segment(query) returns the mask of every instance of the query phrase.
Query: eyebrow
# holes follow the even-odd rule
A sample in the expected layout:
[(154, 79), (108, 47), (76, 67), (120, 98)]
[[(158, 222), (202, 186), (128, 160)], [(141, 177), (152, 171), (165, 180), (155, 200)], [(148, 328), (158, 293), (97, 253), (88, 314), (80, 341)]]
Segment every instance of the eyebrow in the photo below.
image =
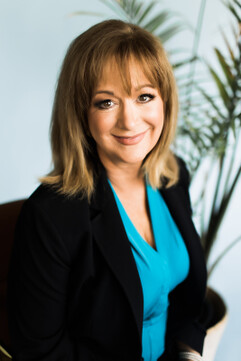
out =
[(146, 87), (154, 88), (156, 87), (152, 84), (148, 83), (146, 84), (144, 84), (136, 87), (135, 90), (139, 90)]
[(95, 94), (95, 95), (98, 94), (105, 93), (106, 94), (113, 95), (114, 97), (114, 92), (106, 90), (98, 90), (100, 91), (96, 91)]
[[(105, 90), (100, 90), (96, 91), (94, 95), (98, 94), (102, 94), (102, 93), (114, 96), (115, 95), (113, 91)], [(141, 89), (146, 87), (155, 88), (152, 84), (143, 84), (141, 85), (136, 87), (135, 90), (137, 91)]]

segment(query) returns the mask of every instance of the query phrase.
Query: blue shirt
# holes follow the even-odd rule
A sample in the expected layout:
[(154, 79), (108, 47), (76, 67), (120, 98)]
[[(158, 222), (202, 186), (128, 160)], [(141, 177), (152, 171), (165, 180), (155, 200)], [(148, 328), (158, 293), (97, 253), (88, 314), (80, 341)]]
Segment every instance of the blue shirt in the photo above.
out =
[(130, 242), (142, 285), (144, 302), (142, 337), (142, 356), (145, 361), (155, 361), (163, 354), (165, 347), (165, 337), (169, 303), (168, 298), (168, 294), (180, 283), (187, 277), (189, 269), (189, 256), (185, 244), (179, 231), (159, 191), (154, 189), (147, 184), (146, 189), (152, 227), (155, 241), (156, 249), (153, 248), (144, 240), (135, 227), (127, 214), (112, 186), (111, 186), (124, 227), (128, 238)]

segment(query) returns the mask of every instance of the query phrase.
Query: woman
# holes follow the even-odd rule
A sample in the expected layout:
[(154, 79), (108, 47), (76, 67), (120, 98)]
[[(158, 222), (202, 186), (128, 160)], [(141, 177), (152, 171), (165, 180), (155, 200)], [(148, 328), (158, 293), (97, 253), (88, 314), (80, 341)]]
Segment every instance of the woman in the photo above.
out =
[(116, 20), (111, 20), (95, 25), (73, 41), (64, 60), (57, 87), (52, 118), (51, 137), (54, 170), (42, 180), (42, 184), (24, 204), (17, 227), (9, 281), (9, 302), (10, 326), (14, 360), (65, 361), (116, 360), (200, 360), (205, 332), (198, 320), (202, 308), (206, 284), (206, 270), (199, 239), (191, 219), (191, 210), (188, 192), (188, 174), (182, 161), (171, 154), (170, 147), (175, 133), (178, 107), (175, 83), (171, 67), (160, 43), (155, 37), (139, 27)]

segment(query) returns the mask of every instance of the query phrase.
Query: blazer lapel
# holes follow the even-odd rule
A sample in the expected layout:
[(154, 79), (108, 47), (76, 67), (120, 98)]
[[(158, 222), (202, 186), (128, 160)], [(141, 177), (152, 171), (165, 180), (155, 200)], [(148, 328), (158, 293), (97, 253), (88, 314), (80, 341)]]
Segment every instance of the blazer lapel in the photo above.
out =
[(192, 270), (198, 268), (201, 269), (206, 269), (205, 261), (205, 257), (200, 257), (203, 253), (203, 251), (200, 240), (199, 236), (193, 223), (190, 210), (183, 188), (177, 184), (177, 185), (160, 191), (164, 199), (175, 222), (182, 236), (187, 248), (189, 254), (191, 266), (190, 269), (192, 277), (196, 273)]
[(181, 187), (179, 185), (164, 189), (160, 191), (171, 214), (178, 228), (182, 235), (187, 246), (188, 248), (189, 246), (190, 231), (195, 231), (195, 230), (192, 223), (191, 216), (187, 208), (185, 210), (185, 200), (182, 196), (182, 191)]
[(128, 300), (137, 325), (141, 347), (143, 315), (143, 299), (142, 288), (138, 272), (136, 265), (127, 236), (125, 232), (123, 224), (111, 189), (106, 178), (106, 175), (102, 173), (98, 183), (94, 198), (91, 203), (92, 218), (91, 220), (94, 239), (95, 239), (106, 261), (122, 287)]

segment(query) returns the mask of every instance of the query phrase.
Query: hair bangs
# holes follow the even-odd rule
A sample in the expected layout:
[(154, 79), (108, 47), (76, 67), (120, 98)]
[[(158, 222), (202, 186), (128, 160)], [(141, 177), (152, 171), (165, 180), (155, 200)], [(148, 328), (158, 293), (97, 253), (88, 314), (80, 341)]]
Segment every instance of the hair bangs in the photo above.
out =
[(86, 89), (89, 88), (89, 103), (93, 92), (101, 78), (105, 67), (108, 62), (115, 61), (116, 64), (121, 77), (122, 85), (128, 95), (131, 91), (131, 80), (129, 68), (130, 64), (134, 62), (139, 66), (141, 70), (152, 85), (158, 88), (165, 102), (169, 97), (170, 88), (168, 84), (169, 75), (166, 71), (169, 65), (165, 66), (167, 64), (159, 64), (163, 59), (164, 52), (157, 38), (153, 42), (153, 37), (149, 39), (150, 34), (140, 33), (136, 28), (132, 29), (128, 28), (128, 37), (125, 32), (117, 37), (113, 33), (112, 36), (116, 39), (107, 39), (110, 41), (101, 42), (95, 45), (91, 50), (88, 61), (88, 66), (85, 70), (88, 74), (85, 73), (86, 83)]

